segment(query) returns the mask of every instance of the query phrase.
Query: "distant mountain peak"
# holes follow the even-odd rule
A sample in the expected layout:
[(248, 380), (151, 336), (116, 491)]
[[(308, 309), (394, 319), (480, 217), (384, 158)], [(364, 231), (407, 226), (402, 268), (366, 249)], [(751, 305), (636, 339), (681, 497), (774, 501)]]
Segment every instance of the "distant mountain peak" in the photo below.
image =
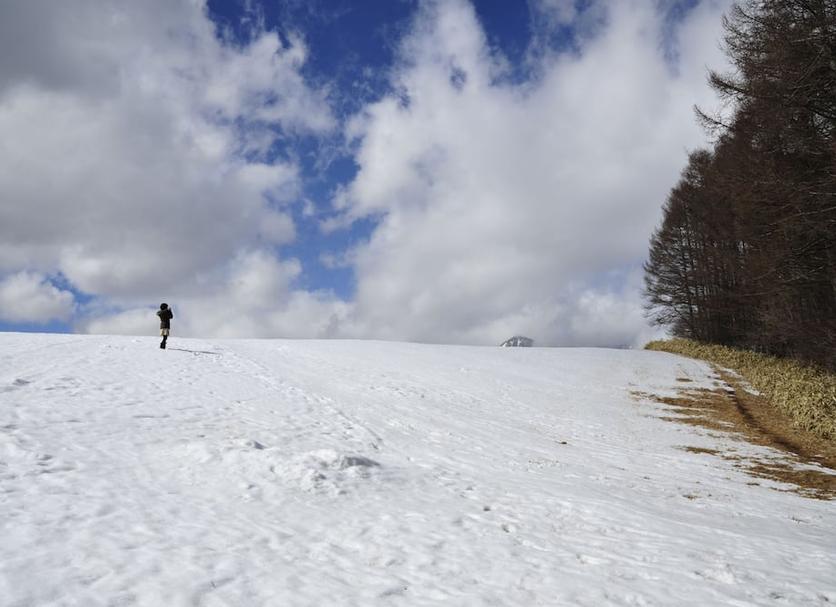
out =
[(513, 336), (502, 343), (499, 347), (532, 347), (534, 344), (534, 340), (530, 338), (522, 336)]

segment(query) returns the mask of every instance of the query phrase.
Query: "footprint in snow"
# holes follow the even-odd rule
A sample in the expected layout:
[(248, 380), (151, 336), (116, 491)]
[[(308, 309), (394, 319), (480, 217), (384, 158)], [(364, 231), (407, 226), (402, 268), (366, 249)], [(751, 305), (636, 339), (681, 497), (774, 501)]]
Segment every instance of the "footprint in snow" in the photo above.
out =
[(19, 378), (14, 380), (11, 384), (0, 389), (0, 392), (10, 392), (15, 390), (26, 386), (32, 383), (31, 381)]

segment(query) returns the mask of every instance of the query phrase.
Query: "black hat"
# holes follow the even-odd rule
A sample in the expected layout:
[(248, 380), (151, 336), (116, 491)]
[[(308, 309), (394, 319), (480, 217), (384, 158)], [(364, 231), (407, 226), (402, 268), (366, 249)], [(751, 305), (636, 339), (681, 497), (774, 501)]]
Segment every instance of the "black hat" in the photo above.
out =
[(164, 310), (168, 308), (168, 304), (166, 303), (161, 303), (160, 305), (160, 309)]

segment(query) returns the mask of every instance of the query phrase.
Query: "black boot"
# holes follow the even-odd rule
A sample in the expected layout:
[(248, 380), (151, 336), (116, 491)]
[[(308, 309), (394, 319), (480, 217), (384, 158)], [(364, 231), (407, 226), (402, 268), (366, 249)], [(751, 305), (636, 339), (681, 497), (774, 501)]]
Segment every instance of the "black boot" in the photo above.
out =
[(167, 336), (163, 338), (163, 339), (161, 342), (159, 347), (162, 349), (166, 349)]

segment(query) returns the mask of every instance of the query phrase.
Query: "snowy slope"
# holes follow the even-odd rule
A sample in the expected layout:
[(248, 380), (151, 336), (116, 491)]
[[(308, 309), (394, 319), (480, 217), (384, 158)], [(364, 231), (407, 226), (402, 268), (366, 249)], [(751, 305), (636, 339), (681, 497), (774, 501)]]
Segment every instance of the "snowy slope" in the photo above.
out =
[(158, 350), (156, 338), (0, 334), (0, 605), (145, 605), (817, 605), (836, 602), (836, 508), (833, 503), (803, 498), (765, 480), (758, 485), (728, 462), (681, 447), (727, 448), (732, 439), (659, 419), (664, 406), (635, 401), (630, 390), (672, 394), (679, 376), (709, 386), (712, 372), (703, 364), (663, 353), (593, 349), (477, 348), (348, 341), (203, 341), (172, 338), (169, 351)]

